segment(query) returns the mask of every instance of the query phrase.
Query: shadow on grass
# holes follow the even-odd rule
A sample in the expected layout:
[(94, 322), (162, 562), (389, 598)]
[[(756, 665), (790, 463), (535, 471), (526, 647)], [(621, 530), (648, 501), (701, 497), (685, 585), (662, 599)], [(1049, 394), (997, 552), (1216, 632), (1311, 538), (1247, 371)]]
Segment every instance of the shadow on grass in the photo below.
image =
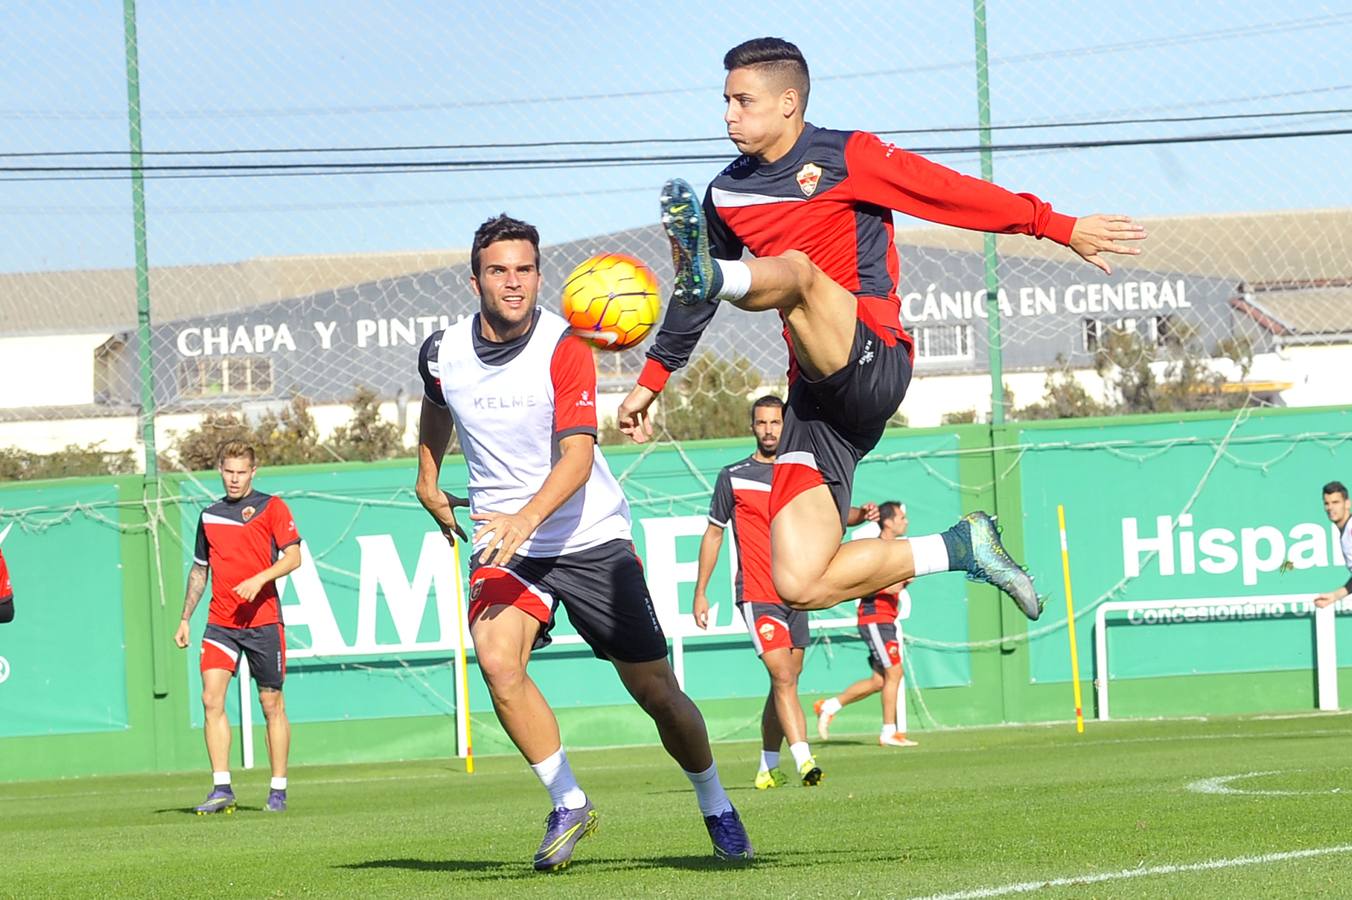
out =
[[(172, 807), (154, 810), (154, 814), (168, 814), (177, 813), (191, 815), (197, 815), (195, 807)], [(262, 807), (249, 806), (238, 804), (236, 807), (236, 813), (241, 812), (258, 812), (262, 811)], [(234, 815), (229, 813), (221, 813), (208, 813), (202, 814), (202, 818), (208, 818), (214, 816), (219, 816)]]
[(528, 863), (518, 860), (478, 860), (380, 859), (344, 864), (337, 867), (351, 870), (374, 869), (397, 869), (438, 873), (455, 872), (476, 874), (482, 879), (561, 877), (577, 874), (662, 869), (670, 870), (723, 872), (765, 868), (788, 869), (820, 866), (823, 861), (853, 864), (877, 863), (895, 861), (898, 854), (852, 850), (823, 850), (808, 854), (792, 852), (758, 854), (753, 861), (739, 862), (719, 860), (708, 853), (646, 857), (598, 857), (582, 854), (567, 868), (550, 876), (535, 872)]

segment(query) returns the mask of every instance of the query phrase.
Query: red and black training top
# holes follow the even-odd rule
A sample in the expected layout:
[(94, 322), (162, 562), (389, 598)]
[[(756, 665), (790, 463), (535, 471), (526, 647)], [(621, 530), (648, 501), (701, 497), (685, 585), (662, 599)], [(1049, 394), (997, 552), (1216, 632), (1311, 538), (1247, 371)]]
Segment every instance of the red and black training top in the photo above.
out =
[(708, 516), (712, 523), (723, 528), (732, 527), (738, 565), (735, 580), (737, 602), (783, 604), (773, 585), (771, 574), (770, 514), (770, 491), (774, 464), (748, 458), (721, 469), (715, 484)]
[(272, 566), (282, 550), (301, 541), (290, 509), (280, 498), (255, 491), (238, 500), (224, 498), (205, 509), (199, 517), (194, 562), (210, 567), (212, 588), (208, 623), (230, 628), (250, 628), (281, 622), (275, 581), (266, 583), (252, 601), (246, 601), (233, 591), (235, 586)]
[[(713, 257), (738, 260), (744, 248), (757, 257), (775, 256), (794, 249), (803, 252), (831, 279), (859, 298), (858, 317), (888, 345), (914, 343), (900, 322), (899, 263), (893, 239), (893, 211), (942, 224), (987, 232), (1028, 235), (1068, 244), (1076, 219), (1059, 213), (1030, 193), (1013, 193), (991, 183), (965, 175), (887, 143), (869, 132), (825, 130), (808, 124), (788, 155), (767, 165), (746, 154), (738, 158), (711, 182), (703, 203)], [(660, 392), (671, 372), (685, 365), (719, 305), (670, 303), (638, 383)], [(789, 342), (789, 380), (796, 380), (797, 365)]]
[(2, 553), (0, 553), (0, 602), (12, 600), (13, 596), (13, 591), (10, 577), (7, 566)]
[(862, 598), (859, 602), (857, 613), (857, 621), (859, 625), (876, 624), (891, 624), (896, 620), (899, 614), (900, 592), (884, 589), (869, 597)]

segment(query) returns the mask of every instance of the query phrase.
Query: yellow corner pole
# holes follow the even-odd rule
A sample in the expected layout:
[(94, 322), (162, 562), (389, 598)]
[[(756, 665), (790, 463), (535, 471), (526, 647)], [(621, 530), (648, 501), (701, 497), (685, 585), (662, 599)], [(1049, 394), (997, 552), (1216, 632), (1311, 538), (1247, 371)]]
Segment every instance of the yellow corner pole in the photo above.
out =
[(1081, 690), (1079, 674), (1075, 620), (1074, 615), (1065, 518), (1063, 505), (1058, 504), (1057, 509), (1067, 611), (1067, 626), (1069, 642), (1077, 733), (1083, 733), (1084, 725)]
[(473, 774), (474, 768), (471, 733), (471, 723), (467, 669), (467, 642), (465, 633), (467, 614), (463, 604), (463, 592), (461, 588), (459, 543), (457, 541), (452, 548), (455, 577), (457, 587), (455, 593), (455, 613), (459, 629), (459, 649), (457, 655), (457, 680), (459, 688), (458, 701), (464, 713), (466, 752), (466, 774)]

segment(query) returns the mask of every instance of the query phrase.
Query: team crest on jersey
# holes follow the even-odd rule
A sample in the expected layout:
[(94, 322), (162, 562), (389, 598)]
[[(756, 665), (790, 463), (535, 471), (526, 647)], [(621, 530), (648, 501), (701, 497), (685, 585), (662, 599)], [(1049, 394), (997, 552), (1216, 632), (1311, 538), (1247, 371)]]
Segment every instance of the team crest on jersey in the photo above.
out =
[(246, 506), (241, 511), (241, 517), (243, 521), (247, 523), (256, 513), (256, 509), (252, 506)]
[(813, 163), (806, 163), (797, 173), (796, 180), (805, 197), (809, 197), (815, 192), (821, 179), (822, 171), (820, 167)]

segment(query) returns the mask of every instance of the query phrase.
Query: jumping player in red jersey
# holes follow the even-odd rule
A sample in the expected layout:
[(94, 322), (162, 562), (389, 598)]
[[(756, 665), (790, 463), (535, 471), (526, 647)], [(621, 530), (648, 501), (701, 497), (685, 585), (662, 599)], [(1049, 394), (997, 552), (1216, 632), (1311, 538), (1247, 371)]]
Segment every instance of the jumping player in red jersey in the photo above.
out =
[[(1145, 238), (1144, 229), (1126, 216), (1100, 214), (1074, 220), (1029, 194), (1016, 194), (940, 166), (864, 132), (822, 130), (803, 120), (810, 86), (807, 64), (797, 46), (777, 38), (759, 38), (736, 46), (725, 55), (725, 120), (730, 139), (743, 154), (714, 179), (701, 204), (687, 183), (676, 179), (663, 188), (662, 209), (676, 270), (673, 298), (637, 385), (618, 409), (617, 425), (639, 443), (652, 436), (648, 410), (671, 373), (686, 363), (721, 299), (751, 311), (777, 310), (784, 322), (790, 357), (788, 401), (771, 496), (774, 583), (783, 601), (797, 609), (824, 609), (910, 578), (942, 571), (963, 571), (1008, 593), (1029, 618), (1037, 618), (1042, 607), (1029, 575), (1008, 556), (989, 515), (972, 512), (943, 533), (899, 541), (861, 540), (840, 544), (856, 463), (875, 446), (904, 395), (912, 373), (912, 340), (899, 322), (898, 259), (893, 241), (892, 210), (948, 225), (1056, 240), (1108, 273), (1104, 253), (1137, 254), (1129, 242)], [(741, 262), (743, 248), (756, 258)]]
[[(898, 730), (897, 701), (903, 673), (902, 655), (897, 620), (909, 614), (910, 602), (905, 581), (880, 590), (872, 596), (860, 599), (857, 612), (859, 633), (868, 648), (872, 677), (854, 682), (838, 695), (815, 702), (814, 711), (818, 717), (818, 734), (823, 741), (828, 740), (831, 721), (842, 707), (881, 692), (883, 722), (878, 743), (884, 747), (914, 747), (918, 743), (907, 738), (904, 730)], [(897, 501), (887, 501), (877, 506), (881, 540), (896, 540), (905, 534), (908, 524), (905, 506)]]
[[(737, 813), (721, 785), (701, 713), (679, 686), (667, 657), (668, 649), (632, 540), (629, 507), (597, 444), (596, 371), (592, 353), (559, 316), (539, 308), (539, 236), (536, 227), (504, 215), (487, 220), (476, 232), (471, 249), (471, 287), (479, 296), (479, 313), (429, 337), (420, 351), (419, 368), (424, 384), (419, 431), (417, 497), (450, 541), (461, 532), (453, 511), (469, 504), (476, 526), (470, 569), (469, 625), (477, 660), (501, 724), (549, 794), (552, 808), (533, 865), (538, 871), (556, 871), (569, 865), (577, 842), (596, 830), (597, 814), (572, 772), (552, 709), (527, 670), (532, 651), (548, 644), (558, 605), (597, 657), (611, 662), (625, 688), (653, 720), (663, 744), (691, 781), (716, 857), (749, 860), (754, 852)], [(458, 432), (469, 475), (469, 501), (443, 493), (437, 482), (453, 428)]]
[(198, 814), (233, 812), (235, 804), (228, 763), (232, 731), (225, 710), (225, 695), (242, 653), (246, 656), (267, 723), (266, 734), (272, 780), (264, 811), (284, 812), (287, 800), (287, 761), (291, 736), (282, 691), (285, 674), (285, 639), (275, 581), (301, 566), (300, 538), (290, 511), (282, 499), (252, 489), (257, 466), (255, 450), (243, 441), (227, 442), (217, 456), (226, 496), (205, 509), (199, 517), (193, 565), (188, 575), (182, 618), (173, 639), (180, 649), (189, 646), (189, 620), (203, 594), (210, 571), (212, 586), (208, 623), (203, 634), (200, 663), (203, 686), (204, 734), (213, 774), (213, 790), (196, 810)]
[[(706, 591), (727, 529), (731, 526), (736, 550), (736, 604), (757, 653), (769, 673), (771, 684), (761, 719), (762, 748), (760, 766), (753, 783), (758, 791), (776, 787), (788, 781), (779, 768), (780, 744), (787, 740), (797, 774), (805, 786), (815, 786), (824, 778), (807, 741), (806, 721), (797, 690), (809, 637), (808, 613), (786, 607), (779, 599), (771, 579), (769, 499), (773, 466), (782, 426), (783, 401), (775, 395), (765, 395), (753, 402), (751, 427), (757, 446), (752, 456), (723, 468), (716, 480), (708, 516), (709, 522), (700, 545), (693, 613), (698, 628), (707, 629), (710, 605)], [(877, 518), (876, 506), (850, 509), (851, 525), (868, 518)]]

